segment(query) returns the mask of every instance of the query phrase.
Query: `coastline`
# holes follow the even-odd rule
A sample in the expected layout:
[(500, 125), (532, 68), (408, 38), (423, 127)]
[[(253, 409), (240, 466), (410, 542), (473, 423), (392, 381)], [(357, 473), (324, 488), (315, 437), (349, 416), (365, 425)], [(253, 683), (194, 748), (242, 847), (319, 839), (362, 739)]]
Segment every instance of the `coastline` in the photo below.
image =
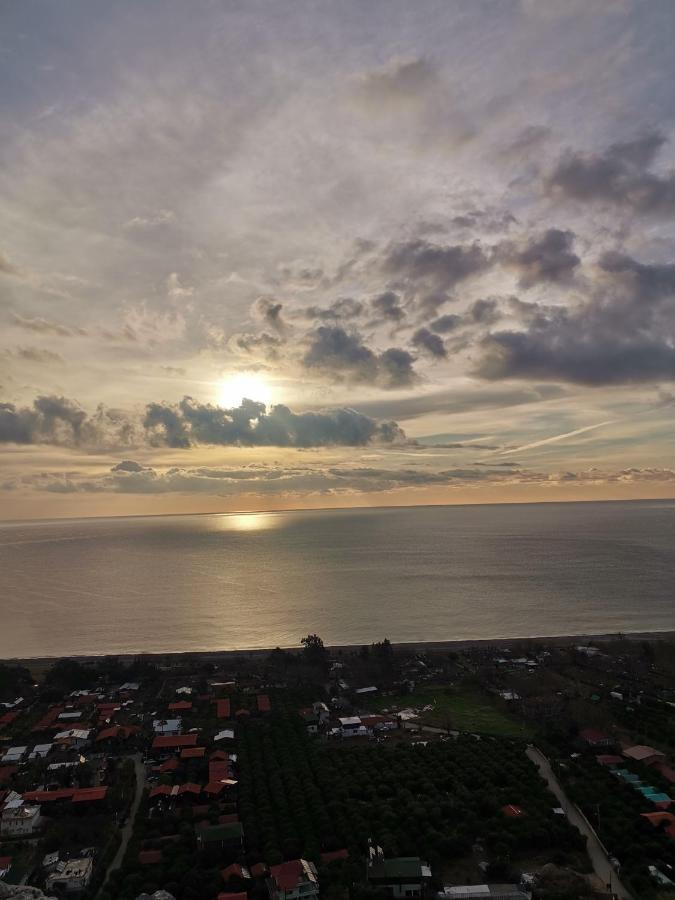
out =
[[(525, 648), (540, 645), (562, 647), (578, 643), (610, 643), (623, 640), (632, 642), (649, 641), (675, 641), (675, 630), (660, 631), (614, 632), (583, 634), (525, 636), (510, 638), (490, 638), (430, 641), (392, 642), (393, 648), (400, 652), (450, 652), (486, 648), (505, 649), (513, 647)], [(231, 649), (204, 651), (180, 651), (95, 654), (71, 654), (66, 656), (8, 657), (0, 659), (0, 663), (21, 665), (39, 668), (48, 667), (56, 661), (66, 658), (85, 663), (111, 658), (127, 662), (137, 659), (160, 660), (165, 663), (191, 659), (207, 662), (226, 662), (238, 657), (253, 659), (269, 654), (276, 647), (270, 646), (265, 648)], [(325, 644), (331, 654), (350, 653), (358, 651), (365, 644)], [(280, 648), (288, 652), (300, 654), (302, 647), (295, 645)]]

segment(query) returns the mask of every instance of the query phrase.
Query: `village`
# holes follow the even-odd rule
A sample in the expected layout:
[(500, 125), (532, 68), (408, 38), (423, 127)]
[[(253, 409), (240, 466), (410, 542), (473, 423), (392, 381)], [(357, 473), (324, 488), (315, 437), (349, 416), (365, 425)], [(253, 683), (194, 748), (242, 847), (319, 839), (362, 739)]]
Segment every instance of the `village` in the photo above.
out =
[(582, 897), (654, 900), (675, 894), (675, 664), (668, 640), (532, 641), (454, 649), (394, 647), (386, 640), (359, 648), (326, 648), (319, 636), (309, 634), (299, 649), (268, 652), (49, 661), (0, 665), (0, 897), (19, 897), (28, 884), (47, 896), (103, 900), (281, 900), (397, 897), (486, 898), (563, 900)]

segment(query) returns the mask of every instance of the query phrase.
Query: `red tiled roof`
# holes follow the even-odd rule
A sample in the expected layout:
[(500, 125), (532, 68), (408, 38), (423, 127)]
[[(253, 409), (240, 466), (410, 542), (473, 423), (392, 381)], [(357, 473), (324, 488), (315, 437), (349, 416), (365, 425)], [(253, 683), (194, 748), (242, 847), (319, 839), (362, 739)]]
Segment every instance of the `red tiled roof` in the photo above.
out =
[(11, 867), (13, 858), (10, 856), (0, 856), (0, 872), (5, 870), (9, 870)]
[(20, 715), (20, 711), (8, 711), (0, 717), (0, 726), (2, 726), (10, 724)]
[(664, 778), (672, 784), (675, 783), (675, 769), (659, 760), (651, 764), (653, 768), (659, 771)]
[(624, 762), (623, 757), (617, 755), (611, 754), (602, 754), (595, 756), (598, 763), (604, 766), (609, 766), (622, 764)]
[(295, 889), (303, 872), (302, 860), (292, 860), (270, 868), (271, 877), (275, 880), (280, 890), (289, 891)]
[(172, 794), (172, 787), (169, 785), (157, 785), (151, 789), (149, 795), (150, 799), (151, 799), (157, 796), (164, 796)]
[(664, 822), (669, 823), (666, 829), (666, 832), (670, 837), (675, 839), (675, 816), (668, 812), (657, 812), (653, 813), (644, 813), (640, 815), (649, 821), (653, 826), (658, 827)]
[(220, 892), (217, 896), (217, 900), (247, 900), (247, 892), (238, 892), (232, 893), (224, 892)]
[(164, 773), (176, 770), (179, 766), (178, 760), (174, 757), (167, 760), (156, 768), (160, 773)]
[(202, 789), (200, 785), (195, 783), (187, 783), (180, 786), (178, 792), (179, 794), (190, 793), (195, 795), (201, 793)]
[(237, 863), (234, 863), (221, 870), (221, 875), (224, 881), (228, 881), (232, 877), (246, 878), (250, 877), (248, 873), (245, 873), (241, 865)]
[(67, 799), (71, 799), (75, 793), (75, 789), (71, 788), (65, 788), (52, 791), (35, 791), (24, 793), (22, 796), (25, 801), (42, 803)]
[(220, 793), (225, 789), (226, 785), (219, 781), (210, 781), (204, 788), (204, 792), (211, 795), (216, 795)]
[(250, 867), (250, 871), (254, 878), (261, 877), (265, 876), (268, 870), (267, 865), (263, 862), (259, 862)]
[(185, 700), (170, 703), (168, 707), (169, 711), (186, 711), (192, 709), (192, 702)]
[(180, 754), (181, 759), (201, 758), (205, 756), (206, 748), (204, 747), (190, 747), (182, 750)]
[(219, 699), (215, 701), (216, 705), (216, 714), (217, 718), (221, 719), (226, 718), (224, 719), (230, 718), (231, 712), (231, 704), (229, 699)]
[(251, 711), (246, 708), (241, 708), (236, 711), (235, 716), (239, 716), (243, 715), (246, 716), (250, 716), (250, 712)]
[(257, 707), (259, 712), (269, 712), (271, 709), (271, 705), (269, 697), (265, 694), (257, 695)]
[(220, 781), (231, 777), (231, 772), (229, 758), (226, 760), (211, 760), (209, 763), (209, 781)]
[(15, 765), (4, 765), (0, 767), (0, 784), (7, 783), (15, 773), (19, 770), (19, 766)]
[(508, 817), (518, 817), (523, 815), (523, 810), (518, 806), (511, 804), (509, 804), (502, 807), (502, 813)]
[(160, 863), (162, 860), (162, 850), (143, 850), (139, 852), (138, 859), (139, 863), (143, 865), (152, 865)]
[(224, 751), (218, 750), (213, 752), (210, 756), (210, 760), (229, 760), (229, 755)]
[(176, 735), (159, 735), (154, 738), (152, 746), (153, 749), (169, 749), (181, 747), (191, 747), (196, 745), (197, 741), (197, 734), (193, 733), (192, 734)]
[(39, 732), (45, 730), (55, 723), (58, 717), (65, 709), (63, 706), (57, 706), (47, 710), (44, 716), (35, 724), (31, 730), (33, 732)]
[(325, 863), (333, 862), (334, 861), (348, 859), (349, 855), (348, 849), (344, 848), (339, 850), (326, 852), (321, 853), (321, 860)]
[(76, 790), (72, 799), (74, 803), (81, 802), (90, 802), (99, 801), (105, 799), (107, 792), (107, 786), (101, 786)]

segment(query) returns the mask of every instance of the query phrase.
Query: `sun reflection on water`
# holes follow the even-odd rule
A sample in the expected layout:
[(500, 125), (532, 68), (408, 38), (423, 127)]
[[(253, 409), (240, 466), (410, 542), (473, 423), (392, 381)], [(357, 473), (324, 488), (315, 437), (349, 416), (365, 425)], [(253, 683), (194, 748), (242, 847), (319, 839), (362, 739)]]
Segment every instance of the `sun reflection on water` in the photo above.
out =
[(254, 532), (268, 530), (278, 527), (281, 523), (281, 517), (275, 513), (263, 512), (250, 512), (252, 513), (224, 514), (218, 518), (218, 525), (221, 530), (244, 532)]

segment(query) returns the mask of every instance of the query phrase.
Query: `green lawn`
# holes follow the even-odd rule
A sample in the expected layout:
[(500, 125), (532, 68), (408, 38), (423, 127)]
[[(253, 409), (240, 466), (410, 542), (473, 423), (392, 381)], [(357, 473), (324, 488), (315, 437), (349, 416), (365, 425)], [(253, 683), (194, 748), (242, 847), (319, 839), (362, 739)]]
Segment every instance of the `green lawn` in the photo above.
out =
[(500, 708), (496, 700), (475, 690), (450, 688), (442, 686), (435, 686), (420, 689), (411, 694), (384, 696), (372, 700), (368, 703), (375, 712), (386, 708), (391, 712), (397, 709), (413, 708), (422, 710), (427, 705), (433, 709), (420, 712), (419, 722), (443, 728), (489, 734), (506, 737), (529, 738), (530, 730)]

